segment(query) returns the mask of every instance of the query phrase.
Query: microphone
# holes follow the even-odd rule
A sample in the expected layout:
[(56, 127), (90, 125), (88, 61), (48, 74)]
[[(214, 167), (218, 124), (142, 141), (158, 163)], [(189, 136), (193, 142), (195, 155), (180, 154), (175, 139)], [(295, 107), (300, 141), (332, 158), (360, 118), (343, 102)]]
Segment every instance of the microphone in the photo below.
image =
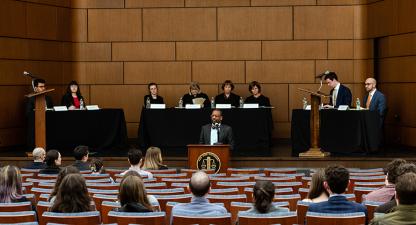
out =
[(29, 72), (25, 71), (23, 73), (24, 76), (28, 76), (34, 79), (37, 78)]

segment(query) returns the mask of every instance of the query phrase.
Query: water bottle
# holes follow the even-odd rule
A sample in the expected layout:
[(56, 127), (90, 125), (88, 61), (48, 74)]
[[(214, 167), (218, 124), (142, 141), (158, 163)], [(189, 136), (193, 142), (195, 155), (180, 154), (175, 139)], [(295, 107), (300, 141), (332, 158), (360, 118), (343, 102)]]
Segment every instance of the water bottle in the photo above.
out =
[(178, 108), (182, 108), (183, 106), (183, 101), (182, 97), (179, 99)]
[(151, 104), (150, 99), (151, 98), (147, 97), (146, 102), (146, 108), (149, 109)]
[(356, 103), (356, 109), (359, 110), (361, 109), (360, 105), (360, 101), (359, 98), (357, 98)]
[(83, 110), (84, 108), (84, 102), (82, 98), (80, 100), (80, 110)]
[(240, 108), (243, 108), (244, 104), (244, 102), (243, 97), (240, 97), (239, 104), (240, 104)]
[(211, 108), (215, 108), (215, 101), (213, 96), (211, 99)]
[(303, 109), (305, 110), (307, 107), (307, 103), (308, 105), (307, 100), (305, 96), (302, 101), (303, 103)]

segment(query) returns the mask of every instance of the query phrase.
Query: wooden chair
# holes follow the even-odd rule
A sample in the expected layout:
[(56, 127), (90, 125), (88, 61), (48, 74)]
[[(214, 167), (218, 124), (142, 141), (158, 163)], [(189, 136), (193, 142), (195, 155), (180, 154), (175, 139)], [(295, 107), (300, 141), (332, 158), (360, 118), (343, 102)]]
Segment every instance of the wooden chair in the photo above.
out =
[(82, 174), (82, 175), (86, 180), (87, 181), (101, 180), (105, 179), (103, 180), (108, 180), (108, 182), (111, 182), (110, 177), (112, 176), (109, 174)]
[(41, 194), (38, 199), (38, 202), (43, 201), (48, 201), (48, 200), (50, 196), (50, 194)]
[(105, 172), (108, 174), (114, 179), (112, 180), (116, 180), (116, 176), (114, 175), (122, 173), (126, 170), (124, 169), (111, 169), (107, 168), (106, 167)]
[(355, 182), (355, 187), (366, 187), (381, 188), (385, 186), (386, 185), (385, 182)]
[(297, 169), (295, 168), (266, 168), (265, 167), (264, 172), (266, 175), (266, 176), (270, 176), (271, 173), (278, 173), (291, 174), (295, 174), (297, 173)]
[(358, 172), (350, 173), (350, 176), (385, 176), (386, 174), (382, 171), (378, 172)]
[(31, 169), (21, 168), (20, 171), (22, 175), (25, 174), (32, 174), (32, 178), (37, 178), (37, 177), (39, 173), (40, 169)]
[(380, 172), (384, 172), (384, 169), (382, 168), (378, 168), (362, 169), (352, 168), (348, 168), (349, 172), (352, 173), (367, 173)]
[(0, 219), (1, 223), (6, 223), (10, 224), (15, 223), (36, 222), (36, 216), (34, 211), (22, 211), (18, 212), (0, 212)]
[(174, 188), (170, 189), (147, 189), (147, 194), (156, 195), (170, 195), (185, 194), (185, 192), (183, 188)]
[(77, 225), (81, 224), (96, 225), (101, 224), (100, 215), (101, 214), (97, 211), (89, 211), (91, 212), (71, 213), (63, 213), (45, 212), (41, 215), (46, 223), (56, 223), (60, 224)]
[(368, 221), (371, 221), (374, 217), (374, 213), (376, 208), (381, 205), (385, 203), (383, 202), (378, 202), (366, 201), (362, 203), (366, 206), (368, 212), (367, 217), (368, 217)]
[(56, 179), (45, 179), (31, 178), (27, 178), (27, 180), (25, 181), (32, 183), (33, 185), (33, 187), (38, 187), (39, 183), (47, 183), (45, 182), (55, 183), (56, 181)]
[(362, 196), (367, 194), (371, 192), (379, 189), (380, 188), (364, 187), (354, 187), (353, 193), (354, 193), (356, 198), (356, 202), (361, 203), (362, 201)]
[(266, 225), (275, 224), (288, 225), (292, 225), (297, 223), (297, 219), (296, 214), (295, 212), (283, 212), (263, 214), (259, 214), (244, 212), (239, 212), (238, 215), (238, 221), (239, 225)]
[(113, 195), (117, 195), (118, 193), (118, 189), (116, 190), (104, 190), (98, 189), (88, 188), (89, 195), (92, 196), (95, 194)]
[(290, 195), (275, 195), (273, 201), (278, 202), (289, 202), (289, 207), (290, 211), (296, 211), (296, 206), (298, 201), (301, 200), (300, 195), (298, 194), (292, 194)]
[(34, 173), (21, 173), (22, 181), (23, 182), (27, 182), (25, 181), (29, 178), (34, 178), (35, 177)]
[(238, 188), (239, 192), (239, 194), (244, 194), (244, 189), (248, 187), (252, 189), (255, 183), (256, 182), (217, 182), (215, 189), (216, 188)]
[(167, 169), (163, 170), (145, 170), (147, 171), (153, 174), (153, 175), (160, 174), (177, 174), (177, 169)]
[(235, 195), (239, 194), (239, 192), (238, 188), (222, 188), (218, 189), (210, 189), (209, 194), (216, 195)]
[(306, 223), (309, 225), (323, 225), (321, 224), (330, 225), (364, 225), (366, 222), (366, 218), (364, 212), (352, 213), (339, 214), (319, 213), (307, 212), (306, 217)]
[(162, 182), (162, 179), (165, 178), (183, 179), (184, 179), (188, 178), (186, 173), (175, 174), (177, 173), (173, 173), (171, 174), (154, 174), (154, 178), (158, 179), (157, 180), (157, 182)]
[(218, 188), (217, 183), (220, 182), (231, 182), (235, 183), (240, 182), (249, 182), (250, 178), (248, 177), (211, 177), (210, 180), (212, 189), (213, 188)]
[(273, 183), (275, 186), (275, 188), (293, 188), (294, 192), (294, 193), (298, 193), (298, 189), (302, 187), (302, 183), (300, 182), (273, 182)]
[(163, 189), (167, 188), (167, 184), (165, 182), (162, 182), (158, 183), (144, 183), (145, 188), (148, 189)]
[(161, 211), (165, 211), (167, 202), (174, 202), (189, 203), (192, 197), (192, 195), (190, 194), (183, 194), (179, 195), (154, 195), (158, 201), (160, 206)]
[(295, 177), (295, 180), (299, 182), (303, 181), (302, 180), (302, 177), (305, 177), (305, 173), (296, 173), (292, 174), (282, 173), (272, 173), (271, 172), (270, 177)]
[[(191, 178), (193, 173), (194, 173), (199, 170), (193, 169), (180, 169), (180, 173), (186, 173), (188, 178)], [(207, 174), (214, 174), (215, 172), (215, 170), (201, 170)]]
[(33, 188), (33, 183), (29, 182), (23, 182), (22, 184), (22, 188), (25, 188), (25, 192), (23, 193), (28, 194), (32, 194), (31, 191), (32, 186)]
[(309, 188), (299, 188), (298, 192), (300, 195), (302, 200), (303, 199), (307, 198), (309, 192)]
[(310, 183), (312, 179), (312, 177), (302, 177), (301, 180), (302, 184), (302, 188), (309, 188)]
[(39, 188), (48, 189), (53, 189), (55, 187), (55, 183), (53, 182), (44, 182), (42, 183), (38, 183), (37, 187)]
[[(278, 188), (280, 189), (275, 189), (275, 195), (287, 195), (294, 194), (292, 188)], [(244, 188), (244, 194), (245, 194), (247, 198), (247, 202), (253, 202), (253, 188), (247, 187), (248, 188)]]
[(88, 189), (105, 190), (119, 190), (120, 183), (115, 183), (114, 184), (110, 183), (93, 183), (87, 182), (86, 184)]
[(46, 223), (46, 222), (42, 216), (44, 212), (47, 212), (52, 205), (50, 202), (46, 201), (39, 201), (36, 206), (37, 218), (38, 216), (39, 224), (41, 225), (45, 225)]
[(31, 187), (31, 193), (35, 194), (34, 195), (34, 199), (36, 203), (37, 202), (39, 198), (40, 195), (43, 194), (51, 194), (53, 190), (54, 189), (40, 188), (33, 187), (32, 189)]
[(308, 210), (310, 204), (314, 204), (312, 202), (300, 201), (298, 201), (297, 204), (296, 209), (298, 221), (296, 222), (299, 224), (305, 224), (306, 214)]
[(137, 213), (130, 213), (120, 212), (110, 211), (108, 214), (108, 219), (109, 223), (116, 223), (119, 225), (137, 224), (148, 225), (164, 225), (165, 223), (165, 212), (159, 212)]
[(230, 211), (231, 203), (232, 202), (247, 202), (247, 200), (246, 195), (213, 195), (209, 194), (208, 196), (207, 194), (207, 199), (212, 203), (223, 203), (225, 208), (228, 210), (226, 211)]
[(263, 173), (258, 173), (260, 174), (231, 174), (231, 177), (247, 177), (250, 179), (247, 181), (254, 182), (256, 177), (265, 177), (267, 176)]
[(255, 181), (259, 180), (275, 182), (296, 182), (296, 177), (294, 176), (282, 176), (278, 177), (255, 177)]
[(231, 174), (258, 174), (260, 173), (260, 169), (258, 168), (228, 168), (226, 174), (228, 175), (226, 176), (231, 176)]
[(26, 201), (28, 202), (9, 203), (0, 203), (0, 212), (12, 212), (27, 211), (31, 211), (32, 209), (31, 205), (32, 205), (30, 201)]
[(195, 214), (183, 215), (174, 215), (172, 221), (172, 225), (191, 225), (195, 224), (204, 225), (231, 225), (231, 216), (228, 212), (227, 214), (215, 216), (203, 216)]
[(350, 178), (350, 182), (348, 188), (347, 193), (353, 193), (353, 192), (355, 185), (356, 182), (385, 182), (386, 177), (384, 175), (382, 176), (351, 176)]
[[(241, 211), (246, 211), (252, 208), (253, 207), (253, 203), (249, 202), (232, 202), (230, 207), (230, 211), (233, 225), (236, 221), (237, 223), (238, 213)], [(272, 204), (276, 207), (283, 207), (287, 208), (289, 207), (289, 203), (287, 202), (275, 202)]]
[(173, 188), (184, 188), (185, 193), (188, 194), (190, 193), (190, 191), (188, 187), (189, 187), (189, 183), (172, 183), (171, 186)]
[(101, 203), (100, 212), (103, 225), (109, 223), (108, 214), (108, 213), (114, 209), (122, 207), (121, 206), (119, 202), (111, 201), (104, 201)]
[(95, 204), (97, 211), (99, 211), (101, 210), (101, 206), (103, 201), (109, 201), (116, 202), (118, 200), (118, 196), (116, 195), (110, 195), (98, 194), (94, 194), (92, 197), (93, 200)]

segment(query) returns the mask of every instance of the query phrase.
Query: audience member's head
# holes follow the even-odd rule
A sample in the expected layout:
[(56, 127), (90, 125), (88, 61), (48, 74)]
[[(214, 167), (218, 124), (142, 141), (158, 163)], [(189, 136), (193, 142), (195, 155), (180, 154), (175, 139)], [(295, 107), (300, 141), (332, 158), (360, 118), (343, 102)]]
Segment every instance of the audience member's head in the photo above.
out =
[(268, 213), (270, 209), (272, 206), (273, 199), (275, 194), (275, 188), (274, 184), (270, 181), (257, 180), (253, 188), (254, 207), (256, 208), (258, 212), (263, 213)]
[(412, 172), (410, 172), (402, 175), (397, 178), (397, 182), (395, 187), (396, 193), (396, 198), (399, 205), (415, 205), (416, 203), (416, 174)]
[(333, 166), (328, 166), (325, 170), (325, 180), (324, 184), (327, 191), (331, 194), (341, 194), (345, 192), (347, 187), (348, 187), (349, 181), (349, 172), (345, 167), (338, 165), (331, 165)]
[(56, 198), (50, 210), (50, 211), (54, 212), (69, 213), (82, 212), (91, 211), (91, 200), (88, 194), (88, 192), (85, 179), (83, 178), (81, 174), (75, 174), (68, 174), (62, 181), (60, 185), (57, 193)]
[(49, 200), (53, 199), (51, 198), (55, 196), (56, 196), (61, 183), (62, 183), (62, 180), (69, 174), (78, 174), (80, 173), (79, 169), (73, 166), (67, 166), (60, 170), (60, 171), (57, 177), (54, 188), (51, 194), (50, 195)]
[(104, 164), (102, 163), (104, 163), (102, 159), (100, 158), (92, 158), (90, 163), (92, 172), (95, 173), (102, 173), (106, 172), (104, 170)]
[(48, 168), (49, 167), (59, 167), (61, 164), (61, 154), (56, 150), (49, 150), (46, 155), (45, 162)]
[(194, 196), (198, 197), (202, 197), (206, 195), (209, 192), (210, 188), (210, 182), (209, 177), (206, 173), (201, 171), (196, 171), (192, 176), (190, 180), (189, 186), (190, 190)]
[(88, 160), (89, 150), (88, 146), (87, 146), (79, 145), (81, 146), (77, 146), (74, 150), (74, 156), (76, 160), (80, 160), (84, 162), (87, 162)]
[(401, 164), (397, 169), (396, 174), (396, 178), (395, 183), (397, 183), (397, 181), (398, 177), (406, 173), (416, 173), (416, 165), (412, 163), (403, 163), (405, 164)]
[(131, 175), (123, 178), (122, 182), (120, 183), (119, 192), (118, 198), (121, 205), (121, 206), (125, 206), (127, 204), (140, 204), (146, 208), (151, 211), (153, 211), (150, 203), (149, 202), (144, 184), (141, 178), (137, 176), (133, 176)]
[(317, 169), (317, 170), (312, 176), (310, 187), (307, 198), (311, 200), (320, 197), (324, 192), (329, 198), (329, 194), (327, 191), (324, 186), (325, 176), (325, 170), (323, 169)]
[(161, 163), (163, 162), (160, 148), (156, 147), (149, 147), (146, 152), (144, 160), (144, 163), (142, 168), (146, 170), (157, 170), (161, 167), (159, 166), (165, 166)]
[(45, 159), (46, 153), (44, 149), (40, 147), (38, 147), (34, 149), (32, 153), (34, 161), (37, 162), (43, 162)]
[(0, 173), (0, 203), (10, 203), (22, 198), (22, 180), (21, 176), (20, 171), (17, 167), (8, 165), (1, 168)]
[(397, 172), (399, 171), (397, 170), (401, 165), (406, 163), (406, 160), (400, 159), (394, 159), (394, 160), (390, 162), (386, 165), (385, 172), (387, 175), (387, 179), (388, 183), (393, 184), (395, 184), (396, 179), (398, 175)]
[(142, 156), (142, 152), (138, 149), (130, 149), (128, 153), (128, 157), (129, 163), (133, 166), (139, 165), (140, 162), (141, 164)]
[(336, 73), (331, 71), (326, 71), (324, 74), (324, 80), (326, 81), (327, 85), (331, 87), (331, 88), (335, 88), (338, 84), (339, 83), (338, 78)]

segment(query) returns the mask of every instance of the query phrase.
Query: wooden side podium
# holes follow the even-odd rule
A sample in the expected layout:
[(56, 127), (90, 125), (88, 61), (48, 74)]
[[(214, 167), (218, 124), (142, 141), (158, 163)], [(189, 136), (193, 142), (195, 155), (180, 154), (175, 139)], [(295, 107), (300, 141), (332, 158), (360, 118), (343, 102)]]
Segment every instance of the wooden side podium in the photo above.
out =
[(306, 89), (298, 88), (300, 90), (309, 93), (311, 97), (311, 102), (310, 125), (310, 133), (311, 145), (309, 150), (305, 152), (299, 154), (299, 158), (300, 157), (319, 158), (329, 156), (330, 154), (329, 152), (325, 152), (321, 151), (319, 142), (320, 136), (320, 116), (319, 109), (321, 102), (321, 98), (324, 97), (328, 97), (328, 96), (319, 92), (314, 92)]
[(206, 169), (206, 170), (213, 169), (217, 172), (226, 173), (229, 163), (230, 145), (209, 145), (195, 144), (191, 144), (187, 145), (188, 149), (188, 165), (190, 169), (201, 169), (199, 170)]
[(46, 93), (48, 93), (53, 91), (56, 89), (50, 89), (40, 92), (36, 92), (26, 95), (25, 96), (29, 98), (34, 97), (35, 97), (35, 109), (34, 107), (35, 115), (35, 123), (34, 121), (35, 129), (35, 147), (41, 147), (45, 149), (46, 147), (46, 118), (45, 114), (46, 110), (46, 102), (45, 97)]

